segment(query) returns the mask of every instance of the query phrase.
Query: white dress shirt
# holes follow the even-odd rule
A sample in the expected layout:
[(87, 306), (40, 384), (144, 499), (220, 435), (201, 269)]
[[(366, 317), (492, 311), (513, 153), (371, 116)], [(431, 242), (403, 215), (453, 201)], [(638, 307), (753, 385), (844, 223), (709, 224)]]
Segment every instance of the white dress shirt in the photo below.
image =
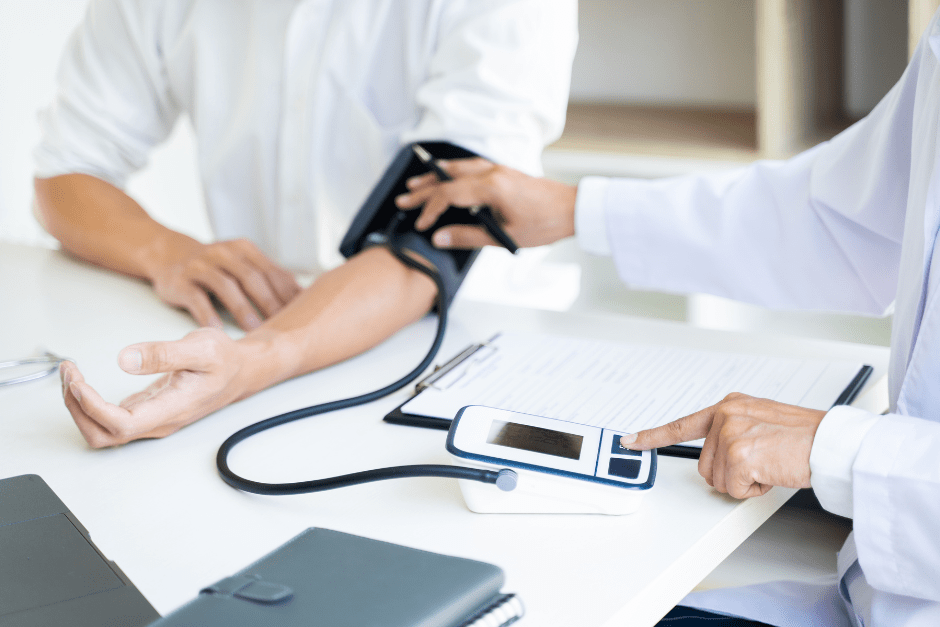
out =
[(210, 221), (218, 239), (249, 238), (274, 259), (293, 270), (318, 271), (339, 264), (338, 244), (363, 200), (400, 147), (410, 141), (444, 139), (527, 172), (539, 174), (541, 149), (562, 132), (577, 34), (577, 2), (568, 0), (93, 0), (85, 20), (68, 43), (60, 69), (58, 94), (43, 118), (43, 140), (36, 152), (38, 178), (85, 172), (123, 188), (128, 176), (146, 163), (150, 149), (167, 137), (181, 113), (190, 115), (197, 138), (199, 167)]
[(825, 509), (854, 518), (854, 530), (839, 555), (839, 581), (826, 585), (779, 584), (694, 593), (684, 603), (745, 616), (775, 625), (940, 625), (940, 248), (937, 244), (940, 214), (940, 28), (936, 15), (903, 77), (869, 116), (830, 141), (784, 162), (759, 162), (734, 172), (654, 181), (586, 179), (579, 186), (575, 227), (584, 250), (612, 254), (622, 279), (636, 288), (688, 292), (706, 292), (771, 307), (883, 314), (894, 302), (895, 310), (889, 378), (891, 413), (881, 417), (847, 406), (830, 410), (817, 431), (810, 460), (813, 488)]

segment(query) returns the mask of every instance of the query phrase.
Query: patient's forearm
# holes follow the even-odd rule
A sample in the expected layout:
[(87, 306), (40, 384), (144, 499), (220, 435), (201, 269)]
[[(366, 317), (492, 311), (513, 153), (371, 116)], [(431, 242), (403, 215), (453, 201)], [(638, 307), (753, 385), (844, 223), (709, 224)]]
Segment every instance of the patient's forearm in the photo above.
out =
[(378, 344), (429, 311), (436, 295), (436, 287), (428, 277), (404, 266), (385, 248), (372, 248), (361, 253), (341, 266), (323, 275), (277, 314), (239, 341), (247, 352), (244, 386), (246, 396), (292, 377), (328, 366), (358, 354)]
[(41, 221), (48, 232), (59, 240), (67, 251), (90, 262), (130, 275), (152, 280), (157, 267), (169, 265), (168, 256), (179, 256), (182, 250), (199, 247), (199, 242), (180, 233), (168, 229), (152, 219), (140, 205), (121, 190), (96, 177), (80, 174), (69, 174), (35, 181), (36, 199)]

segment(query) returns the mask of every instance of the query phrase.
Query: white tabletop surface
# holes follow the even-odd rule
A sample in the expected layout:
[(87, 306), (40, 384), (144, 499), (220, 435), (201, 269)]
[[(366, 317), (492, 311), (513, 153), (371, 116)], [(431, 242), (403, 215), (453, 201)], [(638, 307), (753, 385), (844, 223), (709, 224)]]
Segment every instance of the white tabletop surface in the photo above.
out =
[[(368, 353), (327, 370), (294, 379), (223, 410), (166, 439), (136, 442), (116, 449), (89, 450), (62, 403), (58, 377), (0, 389), (0, 477), (32, 473), (42, 476), (89, 530), (98, 547), (124, 571), (162, 615), (194, 597), (199, 589), (235, 572), (310, 526), (322, 527), (497, 564), (507, 573), (506, 590), (519, 593), (528, 609), (525, 625), (652, 625), (785, 502), (792, 492), (776, 488), (763, 497), (740, 502), (712, 491), (697, 474), (695, 461), (661, 457), (657, 482), (639, 513), (622, 517), (563, 515), (479, 515), (467, 511), (454, 480), (415, 479), (369, 484), (326, 493), (286, 497), (266, 497), (235, 492), (218, 478), (214, 459), (219, 444), (235, 430), (278, 413), (374, 389), (403, 375), (422, 357), (433, 335), (434, 320), (424, 319)], [(116, 366), (117, 351), (131, 342), (179, 338), (195, 327), (186, 314), (162, 305), (146, 284), (80, 263), (56, 251), (0, 243), (0, 361), (34, 355), (40, 346), (76, 360), (89, 383), (114, 402), (143, 387), (145, 378), (125, 374)], [(409, 396), (405, 390), (369, 405), (307, 420), (266, 432), (239, 446), (232, 455), (232, 468), (244, 476), (267, 481), (295, 481), (390, 465), (448, 462), (443, 432), (390, 425), (380, 419)], [(873, 364), (877, 381), (886, 370), (888, 349), (832, 342), (764, 337), (696, 329), (680, 324), (614, 316), (571, 315), (456, 301), (439, 361), (500, 330), (527, 330), (633, 342), (797, 356), (853, 359)]]

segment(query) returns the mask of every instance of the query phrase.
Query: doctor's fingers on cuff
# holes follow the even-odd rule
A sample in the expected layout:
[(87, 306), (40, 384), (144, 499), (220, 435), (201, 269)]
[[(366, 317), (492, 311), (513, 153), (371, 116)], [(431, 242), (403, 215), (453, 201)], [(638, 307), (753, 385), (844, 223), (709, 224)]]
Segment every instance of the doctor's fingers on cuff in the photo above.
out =
[(454, 225), (447, 227), (443, 227), (437, 230), (432, 237), (432, 242), (436, 247), (446, 249), (475, 249), (490, 245), (498, 245), (496, 241), (481, 227), (465, 225)]
[(235, 344), (223, 331), (212, 328), (202, 328), (190, 333), (181, 340), (166, 342), (150, 342), (131, 345), (122, 349), (118, 357), (118, 364), (125, 371), (132, 374), (153, 374), (184, 370), (199, 372), (207, 372), (219, 366), (226, 359), (226, 352), (222, 349), (227, 343)]
[(403, 209), (412, 209), (424, 205), (414, 226), (419, 230), (425, 230), (433, 225), (444, 212), (451, 206), (462, 207), (469, 207), (480, 204), (486, 204), (491, 201), (489, 184), (484, 180), (478, 177), (473, 177), (427, 186), (399, 196), (395, 199), (397, 206)]
[(638, 432), (633, 440), (628, 436), (621, 438), (622, 445), (633, 450), (647, 450), (681, 443), (702, 438), (707, 435), (711, 426), (716, 406), (712, 406), (690, 415), (659, 427)]
[[(484, 172), (494, 167), (494, 163), (482, 158), (471, 158), (473, 159), (440, 160), (436, 163), (452, 178), (460, 178), (477, 174)], [(434, 185), (441, 182), (436, 172), (432, 171), (406, 179), (406, 185), (409, 190), (413, 191), (429, 185)]]

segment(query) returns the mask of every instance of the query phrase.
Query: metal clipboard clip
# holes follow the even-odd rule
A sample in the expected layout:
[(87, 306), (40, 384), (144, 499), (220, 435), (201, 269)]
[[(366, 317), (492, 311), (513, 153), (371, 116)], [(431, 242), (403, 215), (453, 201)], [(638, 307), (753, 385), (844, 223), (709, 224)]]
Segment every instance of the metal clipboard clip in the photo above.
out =
[[(501, 335), (498, 333), (489, 339), (479, 343), (470, 345), (454, 357), (442, 365), (436, 366), (433, 372), (418, 382), (415, 387), (415, 394), (420, 393), (429, 388), (435, 387), (435, 383), (455, 369), (480, 350), (484, 348), (491, 347), (492, 343)], [(497, 347), (492, 347), (494, 351)]]

